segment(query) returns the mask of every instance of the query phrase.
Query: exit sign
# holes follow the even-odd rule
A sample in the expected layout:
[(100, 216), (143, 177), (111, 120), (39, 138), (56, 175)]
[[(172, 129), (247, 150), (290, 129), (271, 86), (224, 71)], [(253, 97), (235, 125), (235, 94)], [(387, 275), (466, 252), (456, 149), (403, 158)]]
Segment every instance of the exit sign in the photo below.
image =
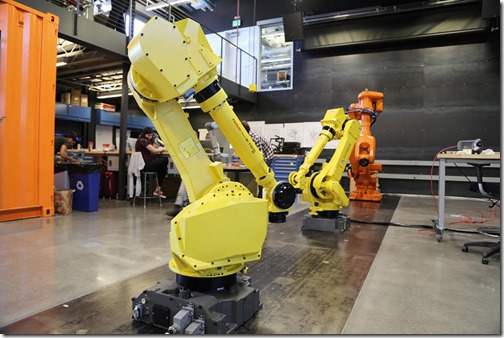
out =
[(233, 21), (232, 22), (232, 27), (240, 27), (241, 25), (241, 18), (239, 16), (235, 16)]

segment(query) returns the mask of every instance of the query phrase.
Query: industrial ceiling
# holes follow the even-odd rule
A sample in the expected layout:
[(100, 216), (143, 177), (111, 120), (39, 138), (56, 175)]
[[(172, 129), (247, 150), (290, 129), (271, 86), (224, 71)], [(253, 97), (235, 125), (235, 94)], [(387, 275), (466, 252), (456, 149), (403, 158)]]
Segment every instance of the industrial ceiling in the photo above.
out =
[[(120, 92), (122, 86), (123, 64), (125, 60), (120, 56), (77, 44), (60, 37), (57, 52), (58, 61), (66, 61), (64, 65), (58, 67), (57, 76), (59, 90), (66, 90), (79, 87), (100, 93), (111, 92)], [(407, 0), (388, 0), (378, 1), (366, 0), (344, 1), (325, 1), (321, 0), (299, 1), (292, 1), (296, 10), (303, 11), (305, 25), (320, 23), (345, 18), (385, 14), (396, 11), (408, 11), (421, 9), (430, 6), (441, 6), (466, 2), (473, 2), (478, 0), (433, 0), (420, 2)], [(176, 21), (190, 16), (191, 12), (199, 10), (212, 11), (219, 4), (219, 0), (189, 0), (183, 1), (177, 0), (136, 0), (134, 15), (146, 21), (153, 15), (161, 15)], [(69, 11), (77, 12), (75, 5), (79, 4), (79, 15), (88, 17), (96, 22), (117, 30), (118, 25), (123, 25), (123, 22), (114, 22), (111, 13), (112, 8), (110, 0), (50, 0), (53, 4), (65, 8)], [(128, 13), (128, 1), (119, 1), (122, 12)], [(174, 5), (169, 5), (169, 1)]]

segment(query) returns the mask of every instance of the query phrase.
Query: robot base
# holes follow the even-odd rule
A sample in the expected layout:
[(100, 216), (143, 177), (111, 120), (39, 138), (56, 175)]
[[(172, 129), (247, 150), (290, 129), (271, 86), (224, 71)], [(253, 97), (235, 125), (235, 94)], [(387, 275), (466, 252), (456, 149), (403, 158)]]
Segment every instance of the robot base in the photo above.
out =
[(254, 316), (256, 312), (262, 308), (262, 304), (259, 299), (259, 290), (254, 288), (250, 287), (250, 277), (237, 276), (237, 282), (230, 288), (222, 291), (201, 293), (182, 288), (174, 281), (163, 281), (144, 291), (137, 297), (132, 299), (133, 319), (142, 322), (164, 329), (173, 334), (230, 334)]
[(378, 202), (382, 201), (383, 197), (379, 191), (375, 190), (367, 190), (363, 191), (356, 191), (352, 192), (349, 196), (349, 200), (370, 201), (374, 202)]
[(330, 232), (341, 233), (350, 227), (350, 218), (345, 215), (340, 214), (335, 218), (322, 218), (314, 217), (307, 215), (303, 220), (301, 230), (306, 230), (321, 231)]

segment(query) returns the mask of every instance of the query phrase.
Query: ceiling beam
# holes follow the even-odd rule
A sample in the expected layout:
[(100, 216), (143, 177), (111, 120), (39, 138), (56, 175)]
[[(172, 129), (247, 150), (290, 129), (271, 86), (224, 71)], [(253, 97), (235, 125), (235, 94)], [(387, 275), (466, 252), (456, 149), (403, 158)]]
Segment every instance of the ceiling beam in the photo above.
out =
[(92, 20), (81, 16), (77, 17), (77, 34), (75, 34), (75, 17), (74, 13), (47, 1), (37, 0), (15, 0), (20, 3), (44, 13), (48, 12), (54, 14), (59, 17), (59, 36), (76, 43), (116, 55), (122, 57), (127, 61), (127, 36)]
[(123, 64), (120, 60), (116, 62), (104, 63), (100, 63), (100, 64), (87, 67), (81, 67), (78, 69), (71, 70), (58, 72), (57, 76), (59, 77), (64, 76), (70, 76), (74, 74), (80, 74), (78, 73), (88, 72), (86, 74), (92, 74), (92, 72), (90, 73), (89, 72), (90, 71), (94, 71), (97, 73), (101, 73), (105, 72), (107, 68), (109, 69), (113, 68), (117, 69), (121, 69)]

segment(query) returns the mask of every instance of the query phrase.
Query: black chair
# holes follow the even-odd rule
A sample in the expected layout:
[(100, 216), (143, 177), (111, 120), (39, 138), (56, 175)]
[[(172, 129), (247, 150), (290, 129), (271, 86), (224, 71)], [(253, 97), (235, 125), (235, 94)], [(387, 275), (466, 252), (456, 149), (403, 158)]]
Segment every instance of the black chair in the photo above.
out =
[[(500, 183), (485, 183), (483, 180), (483, 167), (491, 165), (488, 163), (468, 163), (476, 168), (477, 183), (471, 184), (470, 189), (472, 191), (478, 192), (489, 199), (492, 202), (491, 209), (500, 201)], [(489, 248), (488, 250), (482, 253), (482, 264), (489, 264), (489, 257), (500, 253), (500, 240), (498, 242), (481, 241), (479, 242), (470, 242), (463, 244), (462, 249), (463, 252), (468, 252), (468, 247), (472, 246)], [(500, 239), (501, 228), (499, 227), (487, 226), (478, 228), (477, 231), (482, 234), (493, 237), (497, 237)]]

